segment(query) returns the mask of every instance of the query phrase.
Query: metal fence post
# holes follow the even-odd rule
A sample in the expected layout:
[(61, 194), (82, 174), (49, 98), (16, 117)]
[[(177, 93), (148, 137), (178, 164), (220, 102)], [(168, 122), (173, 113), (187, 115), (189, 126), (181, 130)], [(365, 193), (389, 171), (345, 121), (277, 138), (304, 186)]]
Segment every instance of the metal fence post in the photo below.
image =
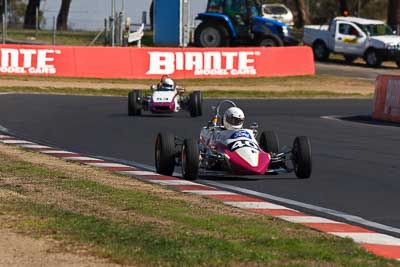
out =
[(4, 2), (4, 9), (3, 26), (4, 42), (5, 43), (7, 38), (8, 32), (7, 33), (8, 27), (8, 1), (6, 0)]
[(35, 16), (36, 14), (35, 21), (35, 37), (37, 40), (38, 35), (39, 23), (39, 8), (36, 8), (36, 12)]
[(57, 29), (56, 20), (55, 16), (53, 16), (53, 32), (52, 41), (53, 45), (56, 45), (56, 33)]
[(2, 43), (4, 44), (6, 43), (5, 28), (6, 28), (5, 23), (5, 15), (3, 12), (2, 17)]
[(112, 0), (112, 8), (110, 20), (111, 32), (111, 46), (114, 47), (115, 45), (115, 0)]

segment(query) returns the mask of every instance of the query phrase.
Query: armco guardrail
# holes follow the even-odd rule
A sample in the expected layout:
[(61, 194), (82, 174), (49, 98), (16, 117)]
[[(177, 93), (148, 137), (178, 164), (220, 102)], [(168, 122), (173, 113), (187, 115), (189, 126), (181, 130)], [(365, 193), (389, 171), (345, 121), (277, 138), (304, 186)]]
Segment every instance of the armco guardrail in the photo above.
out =
[(390, 121), (395, 122), (400, 122), (400, 76), (390, 75), (379, 75), (376, 80), (375, 94), (374, 99), (374, 108), (372, 117), (375, 119)]
[(293, 47), (261, 48), (255, 47), (241, 48), (129, 48), (91, 47), (43, 46), (20, 45), (0, 45), (0, 74), (25, 75), (39, 75), (73, 77), (116, 78), (158, 78), (165, 73), (177, 78), (209, 78), (246, 77), (257, 77), (303, 75), (311, 75), (315, 73), (315, 69), (312, 52), (309, 47)]

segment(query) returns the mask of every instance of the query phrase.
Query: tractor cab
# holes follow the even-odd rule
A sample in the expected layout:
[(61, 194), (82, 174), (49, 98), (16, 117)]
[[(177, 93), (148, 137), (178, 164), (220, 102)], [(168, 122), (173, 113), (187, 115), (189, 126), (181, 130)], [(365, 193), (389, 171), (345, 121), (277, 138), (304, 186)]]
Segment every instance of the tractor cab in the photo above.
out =
[(244, 36), (250, 32), (251, 32), (252, 19), (257, 16), (261, 16), (261, 8), (257, 1), (243, 0), (209, 0), (207, 8), (207, 13), (219, 13), (227, 15), (231, 21), (235, 29), (238, 34)]
[(241, 44), (263, 46), (283, 46), (289, 38), (289, 33), (287, 25), (276, 20), (263, 18), (262, 15), (261, 4), (256, 0), (208, 0), (206, 13), (199, 13), (196, 19), (202, 21), (195, 30), (195, 42), (197, 46), (204, 47), (208, 47), (229, 46)]

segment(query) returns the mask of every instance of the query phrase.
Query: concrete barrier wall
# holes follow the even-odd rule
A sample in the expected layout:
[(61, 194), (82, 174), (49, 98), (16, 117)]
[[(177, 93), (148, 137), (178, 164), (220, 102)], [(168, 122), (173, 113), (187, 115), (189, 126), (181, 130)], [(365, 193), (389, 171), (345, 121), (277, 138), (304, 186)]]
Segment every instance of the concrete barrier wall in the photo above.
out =
[(130, 48), (92, 47), (42, 46), (8, 45), (0, 45), (0, 75), (38, 75), (72, 77), (115, 78), (130, 78), (135, 79), (158, 78), (165, 73), (175, 78), (219, 78), (242, 77), (263, 77), (301, 75), (311, 75), (315, 73), (315, 69), (312, 51), (309, 47), (288, 47), (266, 48), (251, 47), (246, 48)]
[(373, 113), (373, 118), (383, 120), (395, 122), (400, 122), (400, 76), (394, 75), (379, 75), (376, 80)]

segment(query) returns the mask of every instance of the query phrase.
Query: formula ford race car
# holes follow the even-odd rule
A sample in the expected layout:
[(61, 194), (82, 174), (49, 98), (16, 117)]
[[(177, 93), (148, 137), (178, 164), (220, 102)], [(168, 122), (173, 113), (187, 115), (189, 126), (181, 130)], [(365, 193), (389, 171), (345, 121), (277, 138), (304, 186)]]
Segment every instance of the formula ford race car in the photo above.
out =
[(142, 110), (160, 114), (165, 113), (171, 113), (178, 112), (181, 110), (186, 110), (190, 112), (191, 117), (202, 116), (202, 95), (200, 91), (194, 91), (188, 95), (184, 95), (185, 89), (182, 87), (176, 86), (174, 81), (167, 76), (163, 76), (159, 84), (150, 86), (152, 93), (151, 95), (146, 95), (140, 90), (134, 90), (129, 93), (128, 98), (128, 112), (129, 116), (137, 116), (141, 115)]
[(159, 133), (155, 143), (155, 163), (157, 172), (164, 175), (172, 175), (176, 166), (180, 166), (183, 178), (191, 181), (201, 176), (225, 176), (260, 178), (267, 174), (289, 173), (294, 171), (297, 177), (303, 179), (311, 177), (312, 169), (311, 146), (308, 137), (300, 136), (295, 138), (292, 148), (286, 147), (280, 148), (277, 135), (272, 131), (264, 131), (258, 137), (258, 125), (254, 123), (247, 129), (242, 128), (244, 121), (244, 112), (242, 123), (238, 129), (227, 129), (225, 121), (221, 121), (220, 111), (222, 104), (229, 104), (233, 107), (237, 107), (235, 103), (229, 100), (223, 100), (215, 109), (215, 114), (212, 121), (200, 131), (200, 140), (188, 139), (181, 139), (170, 133)]

